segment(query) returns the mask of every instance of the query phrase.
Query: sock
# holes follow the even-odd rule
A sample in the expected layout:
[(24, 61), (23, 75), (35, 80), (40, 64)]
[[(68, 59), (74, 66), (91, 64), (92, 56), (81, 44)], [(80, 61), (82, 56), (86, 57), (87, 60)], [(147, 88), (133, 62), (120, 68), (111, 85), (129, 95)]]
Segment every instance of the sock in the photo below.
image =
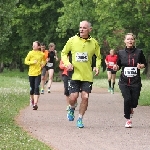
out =
[(47, 88), (50, 90), (50, 87)]
[(71, 109), (75, 109), (75, 106), (73, 106), (69, 105), (69, 106)]
[(83, 118), (84, 117), (80, 114), (79, 113), (79, 118)]
[(112, 88), (114, 89), (115, 82), (112, 83)]
[(111, 80), (108, 80), (109, 86), (110, 89), (111, 87)]

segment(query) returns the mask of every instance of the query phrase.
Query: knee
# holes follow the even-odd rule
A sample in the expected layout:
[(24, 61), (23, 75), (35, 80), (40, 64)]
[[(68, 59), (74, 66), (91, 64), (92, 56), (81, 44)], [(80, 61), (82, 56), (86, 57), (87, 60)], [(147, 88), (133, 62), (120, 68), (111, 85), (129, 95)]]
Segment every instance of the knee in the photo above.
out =
[(89, 97), (89, 93), (83, 92), (82, 91), (81, 97), (83, 101), (87, 101)]

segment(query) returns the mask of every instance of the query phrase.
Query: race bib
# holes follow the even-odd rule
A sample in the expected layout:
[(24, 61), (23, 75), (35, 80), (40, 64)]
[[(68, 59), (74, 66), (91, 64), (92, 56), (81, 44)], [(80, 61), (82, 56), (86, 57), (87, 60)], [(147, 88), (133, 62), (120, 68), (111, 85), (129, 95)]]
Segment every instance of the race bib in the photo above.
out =
[(137, 67), (125, 67), (124, 70), (124, 75), (128, 77), (133, 77), (137, 75)]
[(109, 62), (109, 66), (114, 66), (114, 62)]
[(46, 66), (48, 67), (52, 67), (53, 65), (53, 63), (47, 63)]
[(75, 61), (80, 62), (84, 62), (88, 61), (88, 57), (87, 52), (82, 52), (84, 53), (77, 52), (75, 55)]

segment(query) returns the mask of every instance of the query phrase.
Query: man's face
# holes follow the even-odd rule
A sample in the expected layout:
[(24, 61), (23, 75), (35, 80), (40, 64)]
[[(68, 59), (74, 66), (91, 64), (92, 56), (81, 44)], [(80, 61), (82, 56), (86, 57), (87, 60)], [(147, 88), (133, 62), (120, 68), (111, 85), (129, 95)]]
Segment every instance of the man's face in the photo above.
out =
[(45, 50), (45, 46), (41, 46), (41, 51), (44, 51)]
[(84, 21), (80, 23), (80, 29), (79, 27), (80, 37), (84, 38), (88, 38), (88, 36), (92, 29), (89, 25), (87, 21)]

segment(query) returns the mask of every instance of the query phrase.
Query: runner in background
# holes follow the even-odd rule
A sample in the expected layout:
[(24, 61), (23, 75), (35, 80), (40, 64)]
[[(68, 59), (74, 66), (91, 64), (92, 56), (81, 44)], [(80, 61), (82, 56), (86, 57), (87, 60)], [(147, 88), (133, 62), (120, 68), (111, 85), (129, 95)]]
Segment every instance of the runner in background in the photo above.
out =
[[(41, 94), (44, 94), (44, 86), (46, 82), (48, 77), (48, 73), (46, 69), (46, 65), (42, 68), (41, 79)], [(48, 57), (48, 50), (46, 50), (46, 45), (43, 43), (41, 43), (41, 51), (44, 53), (45, 57), (46, 61)]]
[(49, 46), (49, 51), (47, 60), (46, 69), (48, 72), (49, 80), (47, 84), (48, 89), (48, 93), (52, 92), (50, 90), (53, 80), (54, 71), (55, 65), (55, 60), (58, 61), (57, 52), (55, 49), (55, 44), (54, 43), (50, 43)]
[(33, 50), (29, 51), (29, 52), (26, 57), (25, 60), (25, 64), (28, 65), (29, 65), (29, 71), (28, 71), (30, 86), (30, 97), (32, 101), (33, 105), (33, 110), (37, 110), (38, 108), (38, 101), (40, 93), (39, 89), (41, 80), (41, 70), (45, 65), (46, 61), (45, 60), (44, 54), (40, 51), (40, 43), (38, 41), (34, 41), (36, 42), (33, 42)]
[(115, 55), (115, 53), (114, 49), (111, 49), (110, 52), (110, 54), (106, 56), (105, 62), (107, 67), (107, 74), (108, 80), (108, 84), (109, 88), (108, 86), (108, 92), (111, 92), (111, 94), (114, 94), (114, 88), (116, 76), (116, 71), (113, 70), (114, 63), (115, 65), (117, 62), (117, 55)]

